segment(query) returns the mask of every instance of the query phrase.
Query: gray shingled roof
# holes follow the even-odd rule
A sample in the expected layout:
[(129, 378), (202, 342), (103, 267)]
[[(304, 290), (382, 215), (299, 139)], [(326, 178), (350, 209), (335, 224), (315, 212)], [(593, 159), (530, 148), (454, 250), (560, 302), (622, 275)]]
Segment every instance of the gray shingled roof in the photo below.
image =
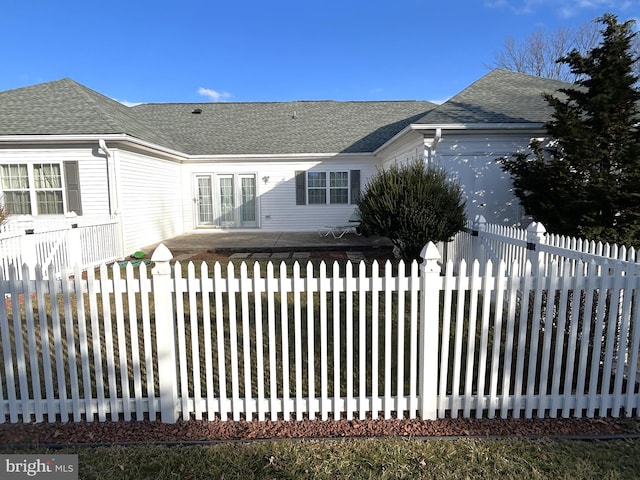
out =
[[(437, 105), (421, 101), (357, 102), (314, 101), (310, 102), (256, 103), (152, 104), (145, 104), (134, 107), (127, 107), (69, 79), (62, 80), (8, 91), (0, 92), (0, 135), (34, 135), (125, 134), (185, 153), (200, 155), (227, 154), (267, 154), (345, 152), (371, 152)], [(194, 109), (200, 109), (202, 114), (193, 114)]]
[(0, 92), (0, 135), (69, 135), (92, 134), (127, 134), (161, 144), (169, 141), (159, 136), (157, 132), (137, 119), (132, 113), (131, 109), (70, 79), (61, 80), (12, 90)]
[[(281, 103), (215, 103), (193, 104), (143, 104), (133, 108), (138, 117), (175, 141), (181, 150), (195, 155), (218, 154), (310, 153), (331, 152), (373, 152), (409, 124), (416, 121), (436, 105), (429, 102), (412, 101), (356, 102), (312, 101), (297, 101)], [(191, 113), (197, 109), (201, 110), (200, 114)]]
[(543, 92), (553, 93), (559, 88), (570, 86), (566, 83), (497, 69), (491, 72), (440, 106), (424, 101), (391, 101), (357, 102), (313, 101), (250, 103), (144, 104), (134, 107), (127, 107), (69, 79), (0, 92), (0, 135), (90, 135), (125, 134), (191, 155), (331, 153), (336, 152), (373, 152), (410, 124), (519, 123), (542, 123), (548, 120), (551, 110), (541, 96)]
[(552, 110), (542, 97), (543, 93), (554, 93), (560, 88), (572, 87), (569, 83), (498, 69), (496, 69), (478, 80), (464, 90), (433, 110), (428, 113), (416, 123), (437, 125), (444, 124), (497, 123), (543, 123), (549, 120)]

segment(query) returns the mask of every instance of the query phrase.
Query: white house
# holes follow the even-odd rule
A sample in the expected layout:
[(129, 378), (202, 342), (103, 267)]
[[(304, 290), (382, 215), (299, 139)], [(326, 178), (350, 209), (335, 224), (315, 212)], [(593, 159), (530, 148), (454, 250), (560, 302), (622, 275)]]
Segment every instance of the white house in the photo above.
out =
[(281, 230), (313, 230), (321, 225), (345, 222), (354, 210), (357, 195), (376, 171), (393, 163), (419, 158), (445, 168), (464, 188), (470, 218), (481, 212), (488, 221), (508, 225), (519, 223), (523, 212), (511, 191), (511, 181), (501, 170), (495, 159), (526, 148), (531, 139), (545, 136), (543, 125), (551, 113), (541, 94), (563, 88), (564, 83), (496, 69), (441, 105), (423, 101), (389, 101), (361, 102), (307, 101), (260, 103), (144, 104), (129, 108), (69, 79), (0, 92), (0, 193), (10, 213), (54, 217), (73, 211), (85, 217), (121, 213), (126, 251), (198, 228)]

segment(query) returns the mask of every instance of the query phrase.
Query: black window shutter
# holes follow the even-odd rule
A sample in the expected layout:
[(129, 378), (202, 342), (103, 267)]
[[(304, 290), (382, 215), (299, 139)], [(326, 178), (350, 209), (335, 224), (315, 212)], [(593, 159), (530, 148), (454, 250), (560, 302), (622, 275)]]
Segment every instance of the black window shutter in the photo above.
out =
[(296, 191), (296, 205), (306, 205), (306, 171), (295, 171)]
[(350, 170), (350, 203), (352, 204), (356, 204), (358, 200), (360, 193), (360, 170)]
[(65, 161), (63, 163), (65, 179), (65, 184), (67, 204), (67, 212), (75, 212), (78, 216), (82, 216), (82, 208), (78, 162), (76, 161)]

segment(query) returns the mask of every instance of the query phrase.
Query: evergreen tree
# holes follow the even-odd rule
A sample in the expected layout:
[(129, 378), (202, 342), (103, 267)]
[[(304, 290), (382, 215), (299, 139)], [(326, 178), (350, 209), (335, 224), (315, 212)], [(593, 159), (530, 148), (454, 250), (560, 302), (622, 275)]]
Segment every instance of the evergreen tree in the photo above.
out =
[(591, 239), (635, 245), (640, 245), (640, 92), (633, 69), (638, 60), (631, 52), (635, 34), (632, 29), (633, 20), (620, 24), (615, 15), (607, 14), (597, 20), (604, 25), (601, 43), (585, 55), (575, 50), (557, 61), (567, 64), (579, 80), (570, 88), (560, 89), (557, 95), (547, 94), (543, 96), (555, 112), (546, 127), (553, 140), (546, 148), (539, 142), (531, 142), (532, 155), (517, 154), (510, 158), (501, 160), (503, 169), (512, 175), (515, 191), (527, 213), (555, 233), (583, 236)]

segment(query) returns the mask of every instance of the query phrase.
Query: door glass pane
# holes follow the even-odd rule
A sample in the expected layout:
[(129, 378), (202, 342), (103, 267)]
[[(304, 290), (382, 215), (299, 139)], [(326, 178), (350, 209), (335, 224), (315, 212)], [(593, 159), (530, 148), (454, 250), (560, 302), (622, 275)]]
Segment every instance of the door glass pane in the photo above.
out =
[(233, 176), (228, 177), (220, 177), (220, 203), (221, 215), (220, 219), (222, 224), (231, 224), (235, 222), (234, 206)]
[(197, 177), (198, 191), (198, 222), (202, 225), (212, 225), (214, 220), (213, 213), (212, 182), (210, 177)]
[(241, 212), (243, 225), (245, 223), (252, 223), (256, 221), (256, 186), (255, 177), (241, 177), (241, 191), (242, 201)]

